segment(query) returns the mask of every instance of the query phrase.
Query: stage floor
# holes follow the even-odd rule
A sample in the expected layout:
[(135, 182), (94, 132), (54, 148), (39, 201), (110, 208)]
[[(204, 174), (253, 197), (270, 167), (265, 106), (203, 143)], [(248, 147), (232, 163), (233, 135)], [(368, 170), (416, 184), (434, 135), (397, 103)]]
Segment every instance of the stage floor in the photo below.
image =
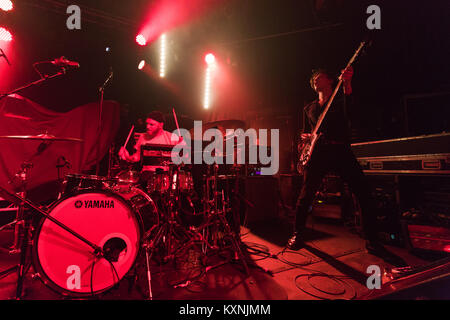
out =
[[(188, 262), (160, 264), (153, 262), (152, 267), (152, 292), (154, 300), (277, 300), (370, 299), (374, 291), (367, 288), (366, 283), (368, 277), (367, 268), (372, 265), (377, 265), (382, 270), (402, 264), (414, 267), (429, 264), (433, 258), (424, 258), (411, 253), (402, 247), (386, 246), (398, 259), (389, 262), (366, 252), (364, 240), (349, 228), (338, 221), (325, 221), (311, 216), (308, 223), (309, 240), (306, 247), (298, 251), (285, 250), (284, 246), (290, 234), (290, 219), (286, 217), (278, 217), (259, 222), (251, 227), (241, 227), (241, 238), (249, 269), (249, 276), (245, 274), (241, 259), (233, 259), (231, 252), (223, 252), (208, 260), (207, 271), (200, 260), (191, 257)], [(132, 277), (123, 278), (118, 286), (101, 295), (91, 298), (98, 300), (144, 300), (149, 298), (145, 259), (137, 259), (136, 282), (131, 281)], [(24, 283), (24, 300), (52, 300), (71, 299), (71, 297), (63, 297), (46, 287), (38, 277), (33, 277), (33, 269), (31, 266)], [(0, 279), (0, 299), (4, 300), (14, 298), (16, 286), (17, 274), (13, 273)], [(15, 265), (19, 260), (19, 254), (0, 253), (0, 271)], [(14, 235), (13, 230), (0, 231), (0, 245), (6, 246), (11, 243)]]

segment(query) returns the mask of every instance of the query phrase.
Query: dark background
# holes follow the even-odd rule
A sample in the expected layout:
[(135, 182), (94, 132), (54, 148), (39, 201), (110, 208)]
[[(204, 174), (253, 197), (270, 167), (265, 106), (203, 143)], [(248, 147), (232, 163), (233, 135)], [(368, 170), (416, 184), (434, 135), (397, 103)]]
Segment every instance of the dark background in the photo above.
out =
[[(211, 119), (202, 109), (204, 68), (203, 55), (210, 49), (239, 80), (234, 87), (246, 99), (231, 99), (232, 94), (224, 94), (212, 105), (210, 113), (219, 112), (222, 107), (246, 112), (251, 119), (243, 119), (256, 126), (254, 115), (261, 115), (260, 126), (276, 128), (288, 124), (289, 132), (281, 135), (282, 139), (291, 141), (282, 149), (288, 151), (294, 147), (297, 134), (301, 128), (301, 107), (315, 96), (309, 85), (311, 70), (318, 67), (325, 67), (337, 74), (345, 65), (361, 41), (369, 33), (373, 44), (354, 66), (355, 72), (353, 84), (357, 108), (350, 116), (353, 141), (357, 142), (443, 132), (449, 130), (450, 87), (448, 59), (450, 55), (449, 26), (449, 0), (419, 1), (296, 0), (223, 0), (193, 21), (187, 21), (168, 31), (168, 50), (166, 83), (137, 70), (137, 65), (142, 57), (147, 57), (154, 69), (158, 70), (159, 48), (156, 42), (140, 48), (135, 42), (135, 37), (144, 21), (149, 5), (157, 1), (132, 0), (128, 1), (94, 0), (75, 1), (41, 0), (14, 1), (15, 11), (0, 14), (0, 25), (5, 25), (13, 32), (15, 39), (8, 51), (13, 67), (7, 67), (4, 61), (0, 59), (0, 92), (5, 92), (39, 78), (32, 68), (32, 62), (54, 59), (63, 55), (69, 59), (80, 62), (82, 68), (69, 71), (67, 75), (22, 92), (23, 95), (51, 109), (63, 112), (80, 105), (99, 100), (98, 88), (105, 80), (111, 67), (114, 72), (113, 82), (105, 90), (105, 98), (119, 101), (130, 118), (123, 121), (126, 126), (149, 111), (156, 108), (168, 113), (175, 107), (179, 116), (186, 116), (192, 119)], [(71, 3), (81, 6), (82, 29), (70, 31), (66, 27), (66, 9)], [(381, 29), (369, 32), (366, 27), (367, 7), (373, 3), (381, 7)], [(112, 48), (108, 54), (105, 50), (106, 46)]]

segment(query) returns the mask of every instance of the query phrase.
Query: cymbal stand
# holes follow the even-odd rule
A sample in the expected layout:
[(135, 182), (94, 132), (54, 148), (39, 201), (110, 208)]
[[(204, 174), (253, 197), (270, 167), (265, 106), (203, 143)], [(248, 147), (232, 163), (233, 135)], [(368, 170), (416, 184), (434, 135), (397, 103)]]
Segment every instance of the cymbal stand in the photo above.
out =
[[(9, 251), (9, 254), (13, 254), (20, 253), (20, 246), (21, 248), (20, 240), (20, 236), (22, 229), (24, 225), (24, 206), (22, 202), (17, 206), (17, 210), (15, 220), (10, 223), (6, 225), (1, 227), (0, 230), (1, 231), (7, 227), (13, 225), (15, 226), (14, 230), (14, 242)], [(33, 166), (33, 164), (29, 162), (23, 162), (21, 166), (21, 170), (14, 176), (20, 179), (21, 185), (19, 195), (24, 198), (26, 198), (26, 189), (27, 173)], [(12, 181), (9, 182), (12, 183)]]
[(178, 223), (176, 218), (177, 210), (177, 204), (179, 200), (178, 172), (178, 168), (171, 167), (169, 176), (170, 178), (169, 190), (164, 196), (163, 202), (167, 204), (165, 208), (166, 212), (164, 221), (158, 226), (149, 230), (144, 234), (143, 239), (142, 246), (145, 251), (148, 283), (149, 289), (149, 299), (153, 300), (151, 281), (151, 277), (150, 262), (155, 251), (162, 243), (164, 252), (163, 259), (166, 262), (174, 258), (179, 249), (180, 248), (174, 249), (174, 246), (177, 239), (191, 239), (191, 234), (187, 231)]
[[(232, 229), (229, 224), (226, 218), (227, 206), (227, 202), (225, 198), (224, 190), (218, 191), (217, 180), (218, 182), (218, 166), (214, 165), (214, 175), (206, 180), (208, 188), (208, 179), (212, 181), (213, 198), (211, 202), (209, 198), (205, 198), (205, 203), (213, 208), (205, 211), (207, 214), (207, 218), (203, 225), (199, 228), (203, 230), (204, 239), (209, 239), (209, 233), (211, 232), (212, 239), (214, 244), (213, 247), (218, 246), (222, 239), (218, 239), (218, 231), (223, 229), (223, 239), (228, 238), (230, 239), (234, 254), (234, 259), (242, 261), (247, 277), (249, 274), (249, 269), (241, 248), (241, 243), (240, 239)], [(219, 196), (221, 201), (222, 206), (219, 209)], [(206, 196), (209, 196), (209, 192), (206, 192)], [(209, 230), (213, 227), (212, 232)]]
[(20, 242), (20, 249), (17, 250), (20, 252), (20, 257), (19, 264), (12, 267), (4, 271), (0, 272), (0, 278), (16, 271), (18, 276), (16, 290), (16, 299), (21, 299), (22, 295), (23, 284), (25, 275), (29, 268), (26, 265), (26, 258), (29, 245), (31, 241), (31, 232), (32, 232), (30, 216), (23, 215), (24, 211), (24, 204), (19, 205), (19, 211), (21, 211), (22, 221), (16, 222), (16, 226), (20, 226), (20, 231), (18, 234), (17, 239), (18, 245)]

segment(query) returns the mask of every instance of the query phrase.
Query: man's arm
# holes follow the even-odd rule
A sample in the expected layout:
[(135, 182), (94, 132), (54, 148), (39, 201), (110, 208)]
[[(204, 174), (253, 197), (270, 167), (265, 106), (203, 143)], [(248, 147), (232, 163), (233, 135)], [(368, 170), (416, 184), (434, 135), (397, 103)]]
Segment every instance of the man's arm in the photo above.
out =
[(123, 147), (119, 150), (119, 157), (124, 160), (126, 161), (133, 162), (139, 162), (141, 157), (141, 151), (142, 139), (142, 135), (137, 142), (134, 148), (136, 149), (136, 152), (132, 155), (130, 155), (127, 149)]

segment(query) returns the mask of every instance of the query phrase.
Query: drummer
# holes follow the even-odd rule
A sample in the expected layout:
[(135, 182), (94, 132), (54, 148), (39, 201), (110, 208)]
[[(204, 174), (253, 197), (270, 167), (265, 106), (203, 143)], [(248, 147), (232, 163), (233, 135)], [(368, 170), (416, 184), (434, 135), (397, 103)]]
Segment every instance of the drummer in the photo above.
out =
[(146, 133), (141, 134), (135, 146), (135, 153), (131, 155), (125, 147), (120, 148), (118, 155), (121, 159), (130, 162), (140, 162), (143, 156), (143, 164), (142, 171), (152, 173), (162, 171), (168, 171), (169, 169), (168, 163), (171, 163), (171, 151), (163, 150), (148, 150), (144, 147), (147, 145), (159, 145), (174, 146), (180, 143), (185, 144), (181, 137), (173, 133), (164, 130), (164, 117), (162, 113), (158, 111), (151, 111), (146, 118)]

